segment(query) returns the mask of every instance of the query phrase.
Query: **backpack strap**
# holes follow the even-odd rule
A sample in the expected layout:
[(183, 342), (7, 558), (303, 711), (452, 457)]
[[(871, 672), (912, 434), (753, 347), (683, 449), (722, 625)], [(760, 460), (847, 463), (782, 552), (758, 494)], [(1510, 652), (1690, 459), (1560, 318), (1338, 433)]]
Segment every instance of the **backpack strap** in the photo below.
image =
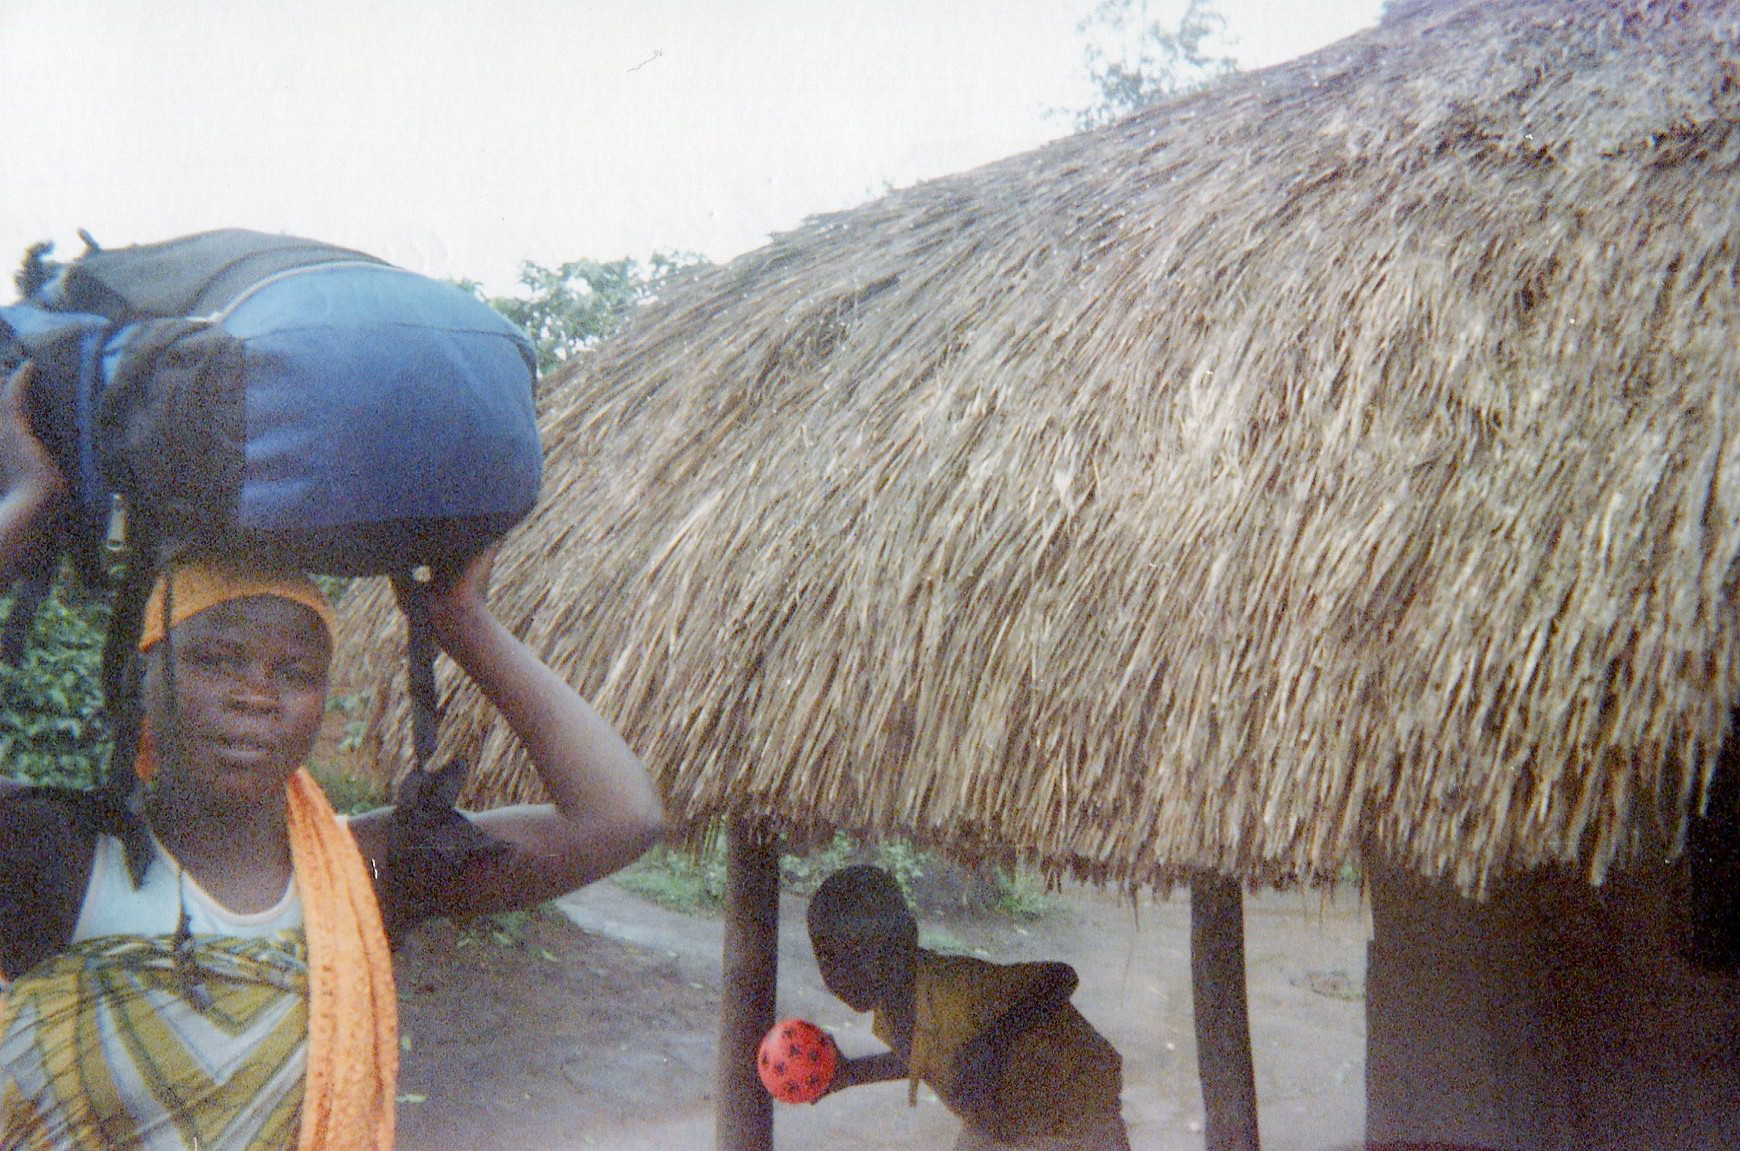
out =
[(434, 661), (437, 648), (428, 616), (428, 584), (412, 573), (393, 576), (393, 583), (407, 620), (408, 690), (412, 706), (413, 742), (418, 771), (427, 771), (436, 754), (441, 709), (434, 670)]
[(169, 564), (168, 548), (155, 545), (156, 534), (148, 523), (137, 523), (130, 528), (132, 556), (115, 591), (103, 655), (102, 678), (106, 710), (110, 718), (113, 743), (106, 777), (95, 790), (101, 830), (119, 839), (124, 848), (130, 874), (136, 886), (142, 882), (153, 855), (144, 814), (144, 786), (135, 771), (144, 714), (142, 694), (143, 666), (137, 647), (144, 625), (144, 611), (157, 571)]
[(399, 784), (389, 825), (385, 866), (379, 887), (383, 920), (390, 940), (400, 942), (411, 928), (440, 914), (471, 879), (471, 869), (482, 862), (503, 860), (511, 850), (510, 845), (487, 834), (454, 806), (469, 770), (466, 762), (455, 758), (438, 770), (412, 769)]

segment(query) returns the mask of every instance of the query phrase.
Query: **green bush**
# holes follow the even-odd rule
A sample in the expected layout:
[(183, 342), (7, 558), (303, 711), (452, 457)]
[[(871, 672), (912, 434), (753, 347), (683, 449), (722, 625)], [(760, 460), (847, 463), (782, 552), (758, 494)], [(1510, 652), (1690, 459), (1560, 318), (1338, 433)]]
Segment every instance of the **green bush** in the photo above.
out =
[(312, 763), (307, 766), (336, 812), (352, 815), (361, 814), (387, 805), (390, 801), (387, 786), (379, 781), (353, 775), (337, 767)]
[(726, 889), (726, 867), (723, 841), (716, 841), (698, 852), (656, 846), (615, 877), (616, 883), (633, 894), (663, 907), (688, 914), (712, 914), (723, 905)]
[[(985, 912), (1028, 921), (1043, 917), (1054, 906), (1041, 881), (1028, 873), (997, 868), (963, 869), (902, 839), (867, 845), (840, 831), (827, 845), (802, 855), (784, 853), (780, 860), (781, 890), (807, 897), (834, 871), (853, 864), (872, 863), (891, 873), (908, 901), (921, 916)], [(617, 885), (657, 905), (688, 914), (709, 915), (717, 913), (724, 904), (727, 872), (723, 836), (714, 836), (698, 850), (655, 848), (615, 877)]]
[(355, 752), (361, 747), (367, 731), (368, 714), (373, 698), (373, 690), (366, 689), (355, 693), (329, 695), (326, 705), (326, 711), (344, 716), (344, 734), (339, 743), (339, 750), (346, 752)]
[(863, 861), (861, 849), (855, 840), (844, 832), (836, 832), (831, 842), (825, 847), (805, 855), (785, 854), (781, 856), (781, 881), (783, 889), (805, 895), (812, 894), (829, 875), (841, 868)]
[(1031, 922), (1042, 918), (1054, 908), (1055, 900), (1047, 890), (1044, 881), (1029, 871), (997, 869), (995, 881), (995, 907), (1011, 919)]
[(620, 329), (642, 305), (657, 298), (677, 275), (706, 262), (695, 252), (654, 253), (646, 265), (630, 257), (608, 262), (582, 258), (549, 268), (528, 260), (521, 263), (519, 280), (524, 295), (487, 298), (474, 282), (458, 281), (459, 286), (475, 293), (524, 331), (535, 344), (540, 375), (546, 375)]
[(917, 849), (906, 840), (895, 840), (878, 846), (873, 862), (891, 874), (909, 902), (916, 906), (925, 902), (919, 895), (917, 890), (920, 883), (933, 868), (935, 862), (929, 853)]
[[(19, 666), (0, 664), (0, 763), (8, 776), (30, 782), (77, 786), (89, 785), (101, 778), (112, 742), (104, 715), (101, 685), (101, 654), (108, 613), (105, 603), (82, 600), (70, 578), (63, 575), (37, 615), (29, 648)], [(9, 610), (10, 597), (0, 602)]]

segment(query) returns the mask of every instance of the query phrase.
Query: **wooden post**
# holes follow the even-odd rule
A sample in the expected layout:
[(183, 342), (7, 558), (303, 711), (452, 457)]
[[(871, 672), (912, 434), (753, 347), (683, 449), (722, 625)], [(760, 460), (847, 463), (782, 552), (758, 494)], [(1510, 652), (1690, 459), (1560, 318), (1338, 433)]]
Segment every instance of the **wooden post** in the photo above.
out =
[(778, 945), (779, 891), (779, 854), (776, 838), (758, 824), (746, 819), (732, 819), (728, 825), (726, 898), (725, 902), (718, 1062), (716, 1070), (716, 1148), (720, 1151), (773, 1151), (773, 1100), (760, 1083), (754, 1061), (759, 1042), (775, 1021)]
[(1208, 1151), (1259, 1151), (1258, 1114), (1249, 1026), (1241, 888), (1238, 879), (1200, 872), (1191, 883), (1191, 957), (1193, 1004), (1199, 1071), (1205, 1109), (1205, 1145)]

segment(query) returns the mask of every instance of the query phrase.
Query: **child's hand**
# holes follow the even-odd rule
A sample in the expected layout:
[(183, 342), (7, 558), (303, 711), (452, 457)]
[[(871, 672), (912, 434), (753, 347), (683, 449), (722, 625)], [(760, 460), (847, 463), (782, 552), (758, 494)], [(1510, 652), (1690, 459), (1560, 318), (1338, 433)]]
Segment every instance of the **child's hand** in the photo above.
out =
[[(822, 1097), (856, 1086), (897, 1080), (907, 1078), (908, 1071), (904, 1061), (892, 1051), (850, 1059), (840, 1052), (838, 1046), (834, 1044), (836, 1055), (835, 1070), (822, 1093)], [(828, 1040), (833, 1043), (831, 1033)]]
[(829, 1095), (845, 1089), (853, 1084), (850, 1068), (853, 1061), (841, 1052), (831, 1033), (822, 1031), (826, 1043), (834, 1051), (834, 1069), (823, 1090), (816, 1098), (810, 1101), (812, 1106)]

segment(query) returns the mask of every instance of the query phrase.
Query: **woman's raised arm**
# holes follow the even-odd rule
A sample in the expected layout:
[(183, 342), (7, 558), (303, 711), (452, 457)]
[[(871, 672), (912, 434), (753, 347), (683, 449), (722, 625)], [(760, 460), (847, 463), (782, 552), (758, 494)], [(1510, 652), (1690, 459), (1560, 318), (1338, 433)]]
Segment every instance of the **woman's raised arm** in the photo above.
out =
[[(552, 802), (514, 806), (470, 814), (473, 824), (509, 849), (498, 854), (479, 853), (437, 897), (441, 905), (422, 908), (427, 914), (467, 916), (532, 905), (576, 889), (608, 875), (637, 858), (663, 834), (664, 811), (644, 765), (607, 721), (573, 688), (544, 663), (487, 609), (485, 595), (494, 554), (491, 548), (451, 579), (437, 578), (428, 595), (428, 616), (438, 644), (475, 682), (521, 741)], [(366, 844), (374, 833), (372, 815), (356, 820), (357, 834)]]
[(27, 411), (27, 398), (35, 379), (35, 367), (27, 363), (8, 378), (0, 404), (0, 484), (4, 484), (4, 495), (0, 497), (0, 592), (6, 591), (24, 573), (38, 567), (50, 543), (56, 512), (68, 493), (68, 483), (34, 432)]

